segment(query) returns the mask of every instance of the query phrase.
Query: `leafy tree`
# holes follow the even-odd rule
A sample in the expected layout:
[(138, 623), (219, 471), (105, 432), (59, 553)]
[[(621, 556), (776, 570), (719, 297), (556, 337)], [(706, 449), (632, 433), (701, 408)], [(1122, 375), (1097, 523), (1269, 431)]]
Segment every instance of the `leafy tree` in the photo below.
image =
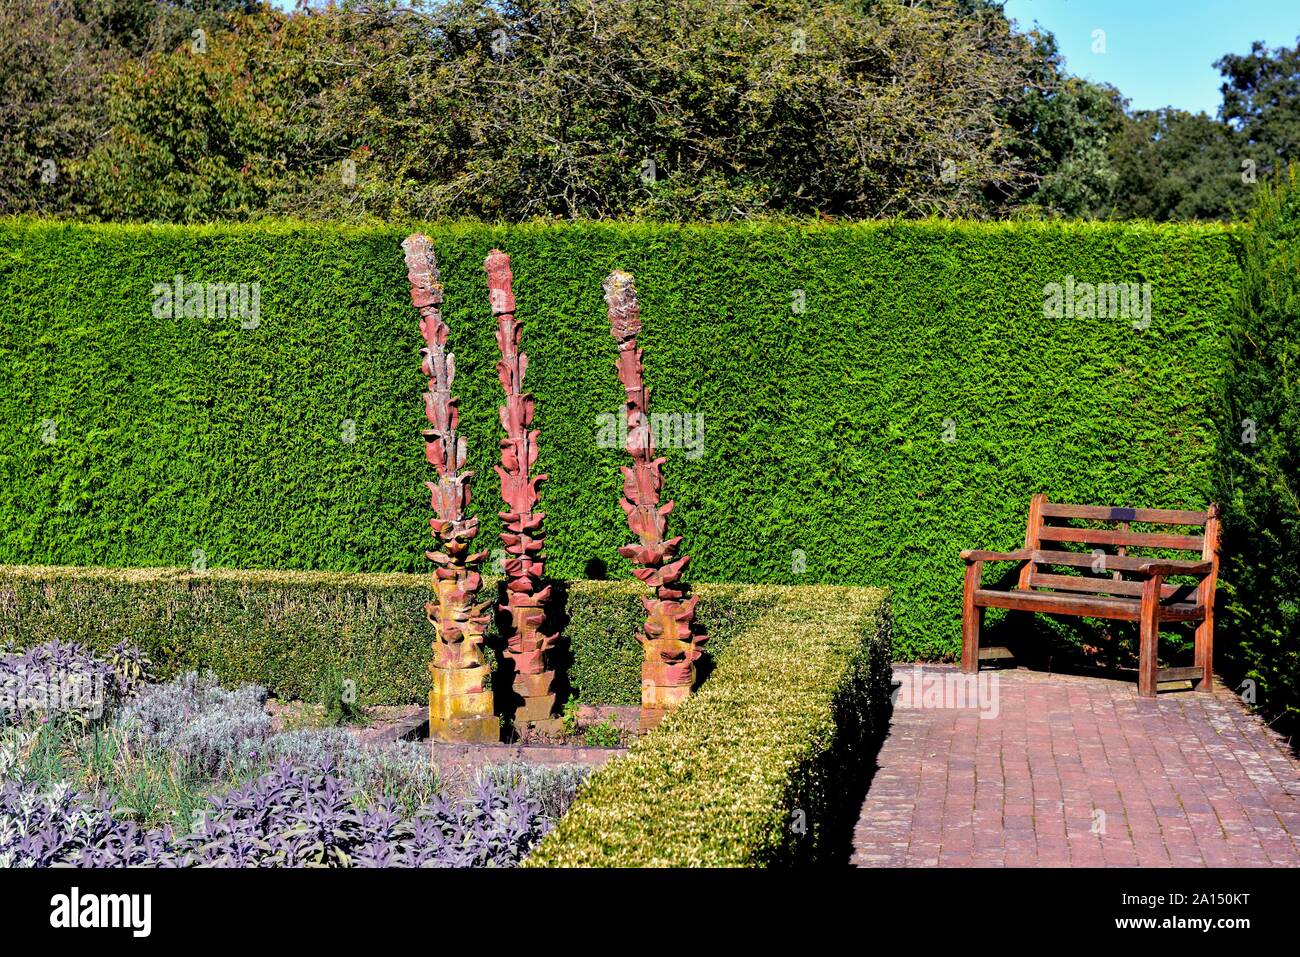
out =
[(1109, 145), (1110, 160), (1118, 180), (1109, 209), (1103, 212), (1115, 217), (1167, 220), (1199, 220), (1240, 218), (1250, 206), (1252, 185), (1260, 167), (1242, 166), (1251, 153), (1241, 136), (1232, 127), (1214, 120), (1203, 113), (1194, 114), (1171, 108), (1137, 112), (1127, 119)]
[(412, 8), (348, 6), (295, 16), (269, 12), (235, 19), (231, 32), (212, 38), (206, 59), (181, 49), (125, 70), (113, 99), (113, 134), (86, 163), (94, 213), (135, 218), (188, 219), (252, 216), (265, 209), (307, 216), (646, 216), (721, 219), (769, 213), (848, 215), (997, 215), (1037, 173), (1012, 148), (1006, 113), (1025, 96), (1037, 53), (992, 4), (935, 0), (922, 4), (880, 0), (865, 7), (832, 1), (812, 10), (796, 0), (718, 5), (709, 0), (506, 0), (451, 0)]
[(58, 212), (71, 202), (72, 188), (68, 167), (103, 132), (101, 87), (118, 54), (112, 42), (78, 14), (78, 5), (68, 0), (8, 0), (0, 10), (0, 212)]
[(1249, 202), (1241, 161), (1253, 160), (1262, 176), (1297, 143), (1297, 47), (1221, 58), (1225, 99), (1220, 121), (1171, 109), (1130, 113), (1120, 91), (1067, 75), (1050, 32), (1017, 33), (994, 0), (776, 0), (725, 4), (696, 0), (356, 0), (288, 14), (249, 0), (14, 0), (0, 12), (1, 212), (31, 211), (92, 217), (191, 221), (281, 213), (309, 217), (644, 217), (724, 219), (766, 215), (986, 217), (1025, 214), (1164, 219), (1232, 218)]
[(1111, 201), (1094, 205), (1083, 211), (1090, 215), (1161, 220), (1235, 219), (1244, 216), (1252, 202), (1253, 182), (1276, 170), (1280, 163), (1296, 156), (1300, 140), (1300, 47), (1270, 50), (1257, 41), (1246, 55), (1227, 54), (1215, 63), (1225, 79), (1219, 119), (1170, 108), (1132, 113), (1109, 138), (1107, 148), (1109, 161), (1117, 180)]
[(123, 65), (109, 102), (113, 133), (95, 148), (80, 167), (87, 211), (109, 218), (181, 221), (250, 217), (266, 210), (275, 193), (321, 157), (322, 139), (310, 106), (322, 91), (324, 72), (314, 69), (316, 55), (342, 50), (328, 18), (273, 15), (237, 16), (233, 30), (201, 36), (168, 52)]
[(1260, 42), (1254, 42), (1248, 55), (1227, 54), (1215, 64), (1225, 79), (1220, 117), (1241, 133), (1247, 145), (1260, 148), (1268, 160), (1268, 168), (1272, 170), (1300, 157), (1300, 42), (1293, 48), (1280, 48), (1270, 51)]
[(0, 7), (0, 213), (30, 212), (58, 214), (75, 210), (81, 205), (80, 161), (109, 134), (108, 91), (116, 71), (129, 61), (188, 41), (193, 29), (217, 30), (224, 24), (227, 10), (257, 5), (229, 0), (186, 0), (182, 3), (159, 0), (6, 0)]
[(1040, 186), (1031, 199), (1038, 208), (1074, 216), (1093, 216), (1112, 206), (1120, 178), (1114, 166), (1109, 148), (1111, 142), (1125, 127), (1125, 102), (1116, 89), (1063, 75), (1038, 103), (1034, 114), (1033, 141), (1042, 151), (1043, 174)]

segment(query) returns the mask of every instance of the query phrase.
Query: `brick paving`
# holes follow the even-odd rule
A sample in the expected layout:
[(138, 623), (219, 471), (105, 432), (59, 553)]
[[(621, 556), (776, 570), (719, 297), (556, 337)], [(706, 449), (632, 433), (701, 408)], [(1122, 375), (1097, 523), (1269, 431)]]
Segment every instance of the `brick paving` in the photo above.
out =
[(1300, 765), (1281, 741), (1229, 691), (1165, 693), (1155, 699), (1139, 699), (1133, 682), (1015, 670), (981, 673), (984, 682), (996, 677), (996, 695), (981, 703), (990, 717), (980, 718), (980, 707), (909, 707), (918, 685), (935, 687), (935, 677), (957, 674), (955, 667), (897, 665), (894, 678), (905, 682), (853, 835), (853, 864), (866, 866), (1300, 866)]

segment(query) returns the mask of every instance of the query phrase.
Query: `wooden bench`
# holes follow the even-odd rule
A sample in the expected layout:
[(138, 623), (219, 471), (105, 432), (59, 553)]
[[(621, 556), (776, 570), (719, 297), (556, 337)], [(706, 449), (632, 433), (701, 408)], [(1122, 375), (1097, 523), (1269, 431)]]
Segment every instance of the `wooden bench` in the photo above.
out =
[[(1052, 503), (1041, 493), (1030, 500), (1024, 549), (1009, 553), (969, 550), (960, 553), (966, 565), (963, 595), (963, 643), (961, 671), (977, 673), (981, 656), (979, 645), (984, 608), (991, 607), (1043, 613), (1135, 621), (1140, 625), (1138, 694), (1153, 697), (1160, 682), (1199, 681), (1199, 690), (1212, 690), (1213, 609), (1218, 567), (1219, 507), (1212, 504), (1206, 512), (1162, 509), (1137, 509)], [(1161, 622), (1195, 622), (1194, 667), (1158, 668), (1158, 635)], [(1019, 562), (1018, 582), (1011, 588), (985, 588), (982, 582), (983, 565), (990, 562)], [(1196, 553), (1196, 559), (1171, 559), (1134, 554), (1131, 550)], [(1160, 528), (1154, 531), (1130, 531), (1133, 522)], [(1194, 583), (1177, 584), (1170, 578), (1194, 578)]]

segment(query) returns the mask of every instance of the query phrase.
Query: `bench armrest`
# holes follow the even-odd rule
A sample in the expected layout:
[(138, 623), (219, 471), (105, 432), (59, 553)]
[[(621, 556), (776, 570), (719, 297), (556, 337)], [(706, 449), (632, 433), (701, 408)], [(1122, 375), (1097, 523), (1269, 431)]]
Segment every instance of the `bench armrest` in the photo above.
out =
[(964, 562), (985, 561), (1025, 561), (1031, 558), (1032, 550), (1027, 548), (1023, 548), (1011, 553), (981, 550), (964, 550), (960, 553)]
[(1162, 577), (1173, 575), (1189, 575), (1203, 577), (1209, 574), (1213, 567), (1211, 562), (1207, 561), (1175, 560), (1159, 560), (1142, 564), (1138, 569), (1139, 574), (1150, 576), (1158, 575)]

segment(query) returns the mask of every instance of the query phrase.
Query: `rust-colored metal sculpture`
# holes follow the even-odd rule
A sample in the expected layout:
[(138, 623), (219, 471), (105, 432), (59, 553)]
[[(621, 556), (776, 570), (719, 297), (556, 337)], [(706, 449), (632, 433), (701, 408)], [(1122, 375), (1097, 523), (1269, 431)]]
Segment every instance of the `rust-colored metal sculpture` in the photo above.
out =
[(649, 396), (643, 380), (642, 351), (635, 342), (641, 326), (633, 275), (615, 270), (603, 284), (613, 338), (618, 346), (617, 372), (626, 393), (627, 449), (634, 465), (622, 467), (625, 493), (621, 503), (631, 530), (640, 542), (619, 548), (619, 553), (634, 563), (633, 574), (652, 588), (652, 597), (641, 599), (648, 615), (640, 640), (643, 646), (641, 728), (657, 726), (667, 711), (688, 698), (695, 680), (695, 666), (707, 638), (694, 621), (697, 597), (688, 597), (686, 584), (680, 580), (690, 560), (687, 555), (676, 557), (682, 536), (667, 538), (667, 517), (674, 507), (672, 500), (660, 505), (663, 457), (655, 458), (649, 408)]
[(495, 368), (507, 398), (498, 415), (506, 435), (500, 442), (501, 464), (496, 466), (506, 510), (499, 513), (505, 527), (501, 535), (505, 547), (506, 605), (507, 620), (502, 629), (506, 644), (505, 654), (514, 664), (513, 691), (519, 700), (513, 716), (517, 730), (558, 734), (563, 724), (555, 715), (554, 670), (547, 669), (546, 652), (554, 645), (555, 636), (542, 633), (552, 588), (545, 584), (544, 513), (537, 511), (539, 485), (547, 479), (546, 474), (530, 475), (538, 456), (538, 430), (532, 428), (536, 400), (522, 388), (529, 358), (520, 349), (523, 324), (516, 318), (509, 256), (494, 248), (484, 262), (490, 294), (491, 307), (498, 324), (496, 339), (502, 357)]
[(486, 743), (500, 740), (500, 722), (493, 712), (493, 694), (487, 687), (490, 672), (483, 655), (484, 634), (488, 620), (487, 604), (476, 601), (483, 580), (477, 569), (487, 552), (472, 552), (472, 541), (478, 533), (478, 519), (468, 514), (472, 471), (465, 469), (466, 439), (458, 433), (459, 405), (450, 392), (455, 373), (454, 355), (446, 349), (450, 331), (441, 316), (442, 290), (432, 245), (427, 235), (413, 234), (403, 242), (412, 302), (421, 314), (420, 329), (426, 345), (421, 351), (422, 369), (430, 382), (424, 395), (426, 416), (431, 427), (423, 431), (427, 460), (437, 470), (438, 482), (426, 482), (434, 514), (429, 523), (440, 548), (425, 554), (435, 565), (433, 583), (437, 600), (424, 606), (434, 631), (429, 712), (431, 737), (445, 741)]

